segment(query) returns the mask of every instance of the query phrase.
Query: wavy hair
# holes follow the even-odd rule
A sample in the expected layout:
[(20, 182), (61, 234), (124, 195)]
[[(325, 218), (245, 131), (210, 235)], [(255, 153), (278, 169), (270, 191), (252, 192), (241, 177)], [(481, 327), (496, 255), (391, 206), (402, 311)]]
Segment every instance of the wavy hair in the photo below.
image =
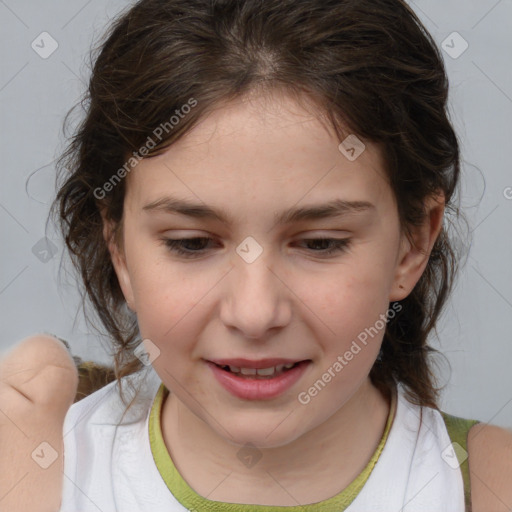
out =
[[(448, 82), (442, 58), (434, 40), (412, 10), (403, 0), (141, 0), (114, 19), (108, 31), (91, 53), (91, 73), (88, 89), (80, 103), (86, 113), (58, 162), (58, 191), (50, 213), (55, 216), (83, 287), (83, 299), (89, 299), (112, 343), (115, 376), (121, 385), (121, 378), (144, 368), (132, 351), (141, 342), (135, 316), (127, 309), (103, 234), (102, 209), (117, 228), (113, 234), (121, 244), (125, 179), (105, 192), (104, 184), (121, 171), (127, 160), (154, 136), (156, 128), (170, 122), (193, 97), (197, 104), (163, 135), (144, 158), (161, 153), (195, 126), (208, 112), (226, 102), (256, 90), (269, 91), (281, 89), (297, 98), (310, 98), (341, 137), (346, 130), (381, 146), (386, 172), (397, 206), (402, 232), (407, 234), (425, 218), (424, 200), (441, 189), (446, 199), (445, 214), (458, 218), (462, 215), (454, 201), (460, 170), (459, 146), (447, 109)], [(373, 383), (384, 392), (400, 382), (405, 386), (411, 402), (437, 407), (438, 392), (428, 336), (436, 325), (455, 280), (459, 263), (455, 242), (444, 225), (431, 253), (426, 269), (411, 293), (401, 302), (401, 311), (386, 327), (380, 355), (369, 373)]]

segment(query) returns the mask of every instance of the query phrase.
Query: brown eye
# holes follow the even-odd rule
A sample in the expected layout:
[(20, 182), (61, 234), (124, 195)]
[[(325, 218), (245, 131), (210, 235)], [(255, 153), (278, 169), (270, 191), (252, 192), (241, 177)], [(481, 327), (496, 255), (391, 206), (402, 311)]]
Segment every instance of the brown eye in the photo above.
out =
[[(311, 246), (318, 247), (314, 249), (310, 249), (312, 252), (319, 253), (321, 256), (344, 252), (347, 250), (350, 244), (350, 239), (341, 239), (319, 238), (313, 239), (304, 239), (303, 241), (307, 243), (305, 244)], [(320, 249), (316, 249), (319, 247), (320, 245)]]
[(178, 239), (172, 239), (166, 238), (162, 240), (169, 250), (184, 257), (194, 257), (204, 254), (207, 243), (214, 239), (206, 237), (192, 237), (194, 238)]

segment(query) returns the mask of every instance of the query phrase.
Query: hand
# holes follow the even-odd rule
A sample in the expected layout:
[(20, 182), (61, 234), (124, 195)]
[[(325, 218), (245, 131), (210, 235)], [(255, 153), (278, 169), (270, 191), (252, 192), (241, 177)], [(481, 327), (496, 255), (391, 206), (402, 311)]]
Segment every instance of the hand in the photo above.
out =
[(78, 374), (74, 360), (62, 342), (49, 335), (41, 334), (31, 336), (19, 342), (0, 358), (0, 510), (12, 512), (58, 512), (61, 504), (64, 466), (63, 447), (63, 425), (66, 414), (74, 400), (78, 384)]

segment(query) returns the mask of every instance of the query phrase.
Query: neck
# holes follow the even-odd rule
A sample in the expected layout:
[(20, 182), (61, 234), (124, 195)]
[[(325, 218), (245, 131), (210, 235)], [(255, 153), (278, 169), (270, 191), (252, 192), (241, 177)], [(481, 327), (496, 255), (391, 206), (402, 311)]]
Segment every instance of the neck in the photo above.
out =
[(192, 412), (172, 393), (168, 395), (162, 409), (162, 432), (164, 441), (176, 467), (189, 486), (199, 494), (211, 500), (238, 503), (253, 503), (285, 506), (312, 503), (330, 498), (348, 486), (366, 466), (381, 440), (389, 414), (390, 405), (387, 399), (372, 385), (368, 379), (350, 399), (334, 414), (322, 424), (286, 445), (273, 448), (257, 449), (262, 456), (256, 465), (244, 469), (236, 455), (241, 447), (226, 440)]

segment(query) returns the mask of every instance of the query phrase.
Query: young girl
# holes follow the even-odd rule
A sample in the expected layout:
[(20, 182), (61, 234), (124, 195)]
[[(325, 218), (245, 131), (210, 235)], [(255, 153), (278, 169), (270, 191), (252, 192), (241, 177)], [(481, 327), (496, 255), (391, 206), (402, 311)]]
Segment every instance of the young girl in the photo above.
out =
[[(62, 181), (54, 204), (69, 251), (89, 297), (113, 342), (115, 380), (71, 406), (63, 424), (64, 458), (56, 459), (63, 469), (61, 511), (339, 511), (476, 512), (507, 511), (512, 507), (512, 434), (440, 412), (428, 338), (449, 295), (456, 274), (457, 256), (443, 221), (445, 213), (459, 214), (453, 202), (459, 179), (459, 146), (446, 112), (448, 85), (443, 63), (434, 42), (410, 8), (400, 0), (140, 0), (115, 21), (96, 58), (90, 82), (84, 120), (61, 161)], [(47, 415), (46, 424), (62, 426), (62, 412), (70, 405), (64, 399), (59, 410)], [(54, 474), (48, 484), (58, 494), (61, 489)]]

